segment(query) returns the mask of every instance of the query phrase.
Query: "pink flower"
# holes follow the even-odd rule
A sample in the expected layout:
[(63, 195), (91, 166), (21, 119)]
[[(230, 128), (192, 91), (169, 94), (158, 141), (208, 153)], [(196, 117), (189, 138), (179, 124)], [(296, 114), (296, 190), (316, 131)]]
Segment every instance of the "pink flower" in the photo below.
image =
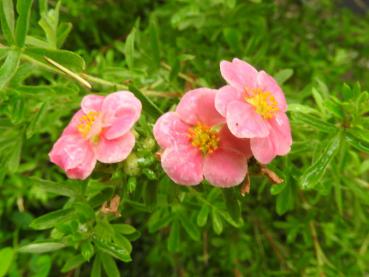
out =
[(131, 131), (134, 124), (140, 117), (141, 109), (141, 103), (131, 92), (125, 91), (121, 91), (110, 94), (106, 97), (95, 95), (89, 95), (84, 97), (81, 104), (81, 108), (73, 117), (71, 121), (53, 147), (49, 155), (51, 161), (66, 171), (68, 177), (74, 179), (85, 179), (92, 173), (97, 161), (104, 163), (116, 163), (126, 159), (132, 150), (135, 144), (135, 138)]
[(243, 61), (235, 58), (232, 62), (224, 61), (220, 62), (220, 69), (223, 77), (229, 85), (220, 88), (215, 100), (215, 106), (218, 112), (226, 118), (227, 124), (232, 134), (239, 138), (249, 138), (251, 150), (255, 158), (262, 163), (268, 163), (277, 155), (286, 155), (290, 150), (292, 140), (289, 122), (288, 118), (286, 114), (287, 106), (283, 92), (274, 79), (264, 71), (257, 71), (255, 68)]
[(182, 185), (198, 185), (204, 178), (210, 183), (215, 186), (222, 187), (229, 187), (237, 185), (242, 182), (247, 172), (247, 160), (251, 155), (248, 140), (240, 140), (232, 136), (225, 124), (224, 119), (215, 109), (214, 103), (217, 90), (203, 88), (199, 88), (191, 91), (185, 94), (178, 105), (175, 112), (169, 112), (161, 116), (157, 121), (153, 130), (155, 138), (164, 151), (161, 157), (161, 163), (164, 170), (173, 181)]

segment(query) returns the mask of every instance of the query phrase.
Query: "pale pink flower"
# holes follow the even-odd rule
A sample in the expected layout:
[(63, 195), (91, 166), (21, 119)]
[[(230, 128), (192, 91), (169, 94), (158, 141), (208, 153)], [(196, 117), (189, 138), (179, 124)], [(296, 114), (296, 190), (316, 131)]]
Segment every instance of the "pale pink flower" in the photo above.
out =
[(292, 140), (289, 121), (286, 114), (287, 106), (284, 94), (275, 80), (264, 71), (257, 71), (254, 67), (243, 61), (236, 58), (231, 62), (225, 61), (220, 62), (220, 68), (223, 78), (227, 81), (228, 85), (220, 88), (215, 100), (215, 106), (218, 112), (226, 118), (227, 124), (232, 134), (239, 138), (246, 138), (250, 139), (250, 147), (255, 158), (262, 163), (268, 163), (277, 155), (286, 155), (290, 150)]
[(49, 154), (50, 160), (64, 170), (69, 178), (76, 179), (85, 179), (92, 173), (97, 161), (104, 163), (116, 163), (126, 159), (132, 150), (135, 144), (135, 138), (131, 130), (136, 121), (139, 119), (141, 111), (141, 103), (131, 92), (125, 91), (121, 91), (107, 95), (106, 97), (97, 95), (88, 95), (84, 97), (81, 104), (81, 108), (73, 117), (71, 121), (53, 147)]
[(240, 184), (245, 177), (247, 170), (247, 160), (251, 155), (248, 140), (240, 140), (234, 137), (229, 131), (225, 124), (224, 118), (215, 110), (214, 101), (217, 90), (203, 88), (199, 88), (188, 92), (183, 97), (177, 107), (175, 112), (170, 112), (166, 113), (159, 118), (156, 123), (153, 130), (155, 138), (164, 151), (161, 157), (161, 163), (164, 170), (171, 179), (178, 184), (185, 185), (197, 185), (205, 178), (210, 184), (220, 187), (230, 187)]

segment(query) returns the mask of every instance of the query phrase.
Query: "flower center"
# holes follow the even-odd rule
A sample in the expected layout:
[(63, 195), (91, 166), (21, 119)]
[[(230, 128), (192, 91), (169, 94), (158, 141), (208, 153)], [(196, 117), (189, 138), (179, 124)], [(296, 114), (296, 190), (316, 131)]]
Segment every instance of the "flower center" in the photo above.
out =
[(200, 150), (204, 155), (213, 153), (218, 147), (219, 145), (219, 135), (217, 130), (212, 129), (209, 127), (201, 123), (198, 123), (193, 127), (188, 130), (188, 136), (192, 145)]
[(99, 112), (91, 111), (84, 115), (80, 118), (80, 122), (77, 126), (77, 129), (81, 134), (84, 138), (88, 138), (93, 125), (99, 115)]
[(245, 95), (245, 101), (252, 105), (255, 109), (257, 113), (263, 117), (265, 119), (270, 119), (274, 117), (275, 113), (279, 111), (278, 103), (273, 95), (268, 91), (264, 91), (260, 88), (256, 88), (251, 91), (251, 96), (247, 95), (246, 97)]

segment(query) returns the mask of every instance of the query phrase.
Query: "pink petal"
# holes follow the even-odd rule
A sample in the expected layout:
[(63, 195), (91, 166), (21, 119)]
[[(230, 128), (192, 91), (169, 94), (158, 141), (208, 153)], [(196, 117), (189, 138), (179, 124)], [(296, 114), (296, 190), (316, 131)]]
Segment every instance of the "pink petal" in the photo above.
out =
[(233, 101), (228, 105), (226, 118), (228, 126), (232, 134), (239, 138), (243, 138), (266, 137), (269, 133), (268, 124), (260, 115), (255, 112), (254, 108), (249, 104), (245, 102), (237, 101)]
[(273, 142), (270, 138), (269, 135), (268, 137), (260, 138), (254, 138), (250, 139), (250, 143), (252, 152), (256, 160), (263, 164), (267, 164), (271, 162), (277, 154), (276, 154)]
[(215, 107), (218, 112), (223, 116), (226, 116), (227, 105), (231, 102), (235, 100), (237, 100), (241, 98), (241, 93), (233, 87), (229, 85), (228, 85), (221, 87), (216, 95), (215, 100)]
[(247, 159), (251, 158), (252, 154), (250, 146), (250, 139), (241, 139), (236, 137), (231, 133), (226, 125), (221, 129), (220, 134), (220, 146), (222, 149), (226, 149), (236, 151), (242, 153)]
[(103, 126), (106, 127), (105, 136), (108, 139), (114, 139), (119, 137), (123, 135), (129, 131), (133, 126), (140, 116), (142, 107), (141, 103), (131, 92), (127, 91), (120, 91), (108, 95), (105, 98), (102, 105), (103, 121)]
[(258, 82), (258, 86), (264, 91), (270, 91), (278, 103), (279, 108), (281, 112), (286, 112), (287, 108), (286, 100), (283, 92), (276, 81), (268, 74), (264, 71), (260, 71), (258, 74), (257, 78)]
[(102, 134), (98, 143), (97, 143), (95, 151), (97, 160), (103, 163), (115, 163), (120, 162), (126, 159), (133, 149), (135, 144), (135, 137), (130, 131), (123, 136), (112, 140), (105, 139), (107, 138)]
[(270, 121), (270, 127), (271, 125), (270, 133), (270, 137), (272, 140), (274, 145), (275, 151), (277, 155), (284, 155), (288, 153), (290, 151), (292, 143), (292, 139), (290, 127), (289, 120), (286, 114), (284, 113), (279, 113), (275, 118)]
[(90, 143), (83, 139), (79, 136), (71, 135), (62, 135), (57, 141), (54, 145), (49, 155), (50, 160), (61, 168), (66, 171), (67, 176), (72, 179), (86, 179), (92, 172), (96, 164), (96, 158)]
[(227, 82), (229, 84), (237, 89), (242, 92), (247, 88), (254, 88), (256, 83), (257, 71), (254, 67), (243, 61), (236, 58), (231, 62), (225, 61), (221, 61), (220, 66), (221, 75)]
[(153, 133), (155, 138), (158, 143), (162, 148), (166, 148), (173, 145), (184, 144), (188, 144), (189, 140), (188, 135), (188, 130), (190, 126), (184, 123), (179, 117), (177, 113), (173, 112), (167, 112), (160, 117), (156, 122), (153, 129)]
[(230, 187), (235, 186), (241, 183), (244, 179), (246, 175), (247, 171), (247, 161), (246, 157), (238, 152), (228, 150), (219, 148), (219, 149), (206, 157), (204, 163), (204, 175), (206, 180), (211, 184), (218, 187)]
[(84, 96), (81, 103), (81, 107), (84, 113), (86, 113), (86, 114), (92, 111), (97, 112), (99, 112), (101, 109), (102, 104), (105, 97), (103, 96), (91, 94), (91, 95)]
[(79, 131), (78, 131), (77, 127), (81, 122), (81, 117), (85, 115), (85, 114), (82, 110), (78, 110), (73, 116), (70, 122), (64, 130), (62, 134), (63, 136), (66, 135), (80, 135)]
[(215, 106), (215, 97), (217, 90), (205, 88), (199, 88), (188, 92), (183, 96), (178, 105), (176, 111), (179, 115), (182, 120), (189, 124), (193, 125), (199, 122), (211, 126), (219, 124), (224, 122), (224, 118), (216, 111)]
[(181, 145), (168, 147), (163, 153), (161, 158), (161, 162), (163, 169), (170, 178), (176, 183), (182, 185), (190, 186), (199, 184), (203, 179), (203, 158), (199, 150), (193, 147), (189, 146)]

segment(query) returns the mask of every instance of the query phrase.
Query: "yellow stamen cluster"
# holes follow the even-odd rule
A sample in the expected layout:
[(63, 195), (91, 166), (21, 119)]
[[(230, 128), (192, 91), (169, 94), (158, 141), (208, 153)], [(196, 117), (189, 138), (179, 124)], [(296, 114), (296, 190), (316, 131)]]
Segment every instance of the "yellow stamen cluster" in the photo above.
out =
[(99, 114), (99, 113), (94, 111), (90, 111), (90, 112), (80, 118), (80, 124), (77, 125), (77, 129), (81, 134), (84, 138), (87, 138), (92, 126)]
[(257, 88), (252, 90), (251, 95), (252, 93), (252, 97), (248, 96), (245, 97), (245, 101), (252, 105), (257, 110), (255, 111), (265, 119), (270, 119), (274, 117), (275, 113), (279, 111), (278, 103), (273, 95), (268, 91), (264, 91), (259, 88)]
[(194, 126), (195, 127), (190, 128), (188, 132), (188, 136), (192, 145), (200, 150), (204, 155), (213, 153), (218, 147), (219, 145), (219, 135), (217, 130), (212, 129), (204, 124), (199, 123)]

